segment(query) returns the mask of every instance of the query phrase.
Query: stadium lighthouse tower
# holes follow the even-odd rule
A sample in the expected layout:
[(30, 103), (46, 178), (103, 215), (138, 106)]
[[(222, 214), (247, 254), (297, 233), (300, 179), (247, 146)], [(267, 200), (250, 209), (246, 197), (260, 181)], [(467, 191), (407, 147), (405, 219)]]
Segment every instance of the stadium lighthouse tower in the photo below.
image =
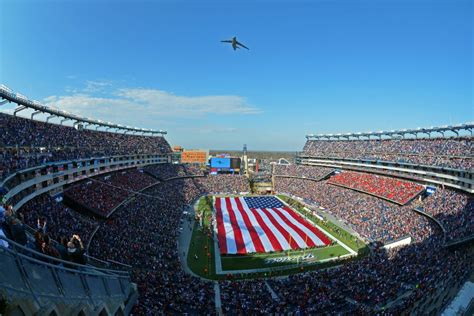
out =
[(245, 143), (243, 146), (243, 156), (242, 160), (243, 158), (244, 170), (244, 174), (247, 175), (248, 175), (248, 163), (247, 150), (247, 146)]

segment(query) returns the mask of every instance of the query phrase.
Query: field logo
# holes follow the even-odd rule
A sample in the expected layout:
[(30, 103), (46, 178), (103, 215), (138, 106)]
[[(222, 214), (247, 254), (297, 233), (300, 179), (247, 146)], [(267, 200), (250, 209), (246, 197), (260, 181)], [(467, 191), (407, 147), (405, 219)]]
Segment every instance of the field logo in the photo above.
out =
[(306, 261), (312, 259), (313, 259), (316, 257), (312, 254), (310, 253), (302, 256), (298, 256), (270, 258), (265, 259), (265, 264), (269, 264), (287, 262), (299, 262)]

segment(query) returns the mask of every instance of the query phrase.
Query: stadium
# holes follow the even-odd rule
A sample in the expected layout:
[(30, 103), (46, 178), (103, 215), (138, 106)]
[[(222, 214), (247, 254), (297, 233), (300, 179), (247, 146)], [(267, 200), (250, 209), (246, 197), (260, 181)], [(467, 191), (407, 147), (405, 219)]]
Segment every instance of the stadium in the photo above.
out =
[[(472, 2), (443, 0), (429, 8), (417, 0), (418, 7), (391, 1), (388, 6), (369, 1), (342, 5), (329, 1), (296, 3), (223, 5), (205, 2), (200, 6), (155, 1), (108, 3), (4, 2), (0, 4), (1, 34), (9, 45), (0, 49), (0, 315), (432, 315), (473, 315), (474, 309), (474, 154), (472, 82), (472, 56), (460, 49), (468, 45), (472, 51), (472, 32), (463, 27), (472, 25)], [(223, 35), (237, 27), (243, 31), (239, 38)], [(224, 12), (234, 20), (225, 24), (219, 15)], [(272, 45), (281, 38), (293, 48)], [(190, 48), (176, 38), (188, 35)], [(318, 44), (305, 40), (316, 36)]]
[[(437, 313), (452, 296), (452, 289), (459, 289), (470, 275), (473, 263), (471, 242), (474, 236), (473, 159), (472, 136), (457, 136), (463, 132), (472, 133), (473, 124), (361, 134), (309, 135), (294, 165), (273, 165), (272, 175), (273, 194), (261, 196), (252, 193), (247, 176), (238, 174), (211, 174), (191, 164), (170, 164), (171, 149), (162, 131), (142, 130), (115, 124), (116, 132), (53, 124), (1, 113), (3, 200), (6, 209), (2, 215), (2, 294), (8, 313), (73, 314), (122, 314), (189, 313), (193, 314), (236, 313), (350, 313), (360, 314)], [(76, 124), (106, 127), (103, 123), (46, 107), (2, 86), (0, 95), (5, 102), (16, 102), (18, 111), (29, 108), (65, 119), (74, 119)], [(423, 138), (403, 138), (410, 133), (431, 136)], [(438, 137), (434, 133), (456, 135)]]

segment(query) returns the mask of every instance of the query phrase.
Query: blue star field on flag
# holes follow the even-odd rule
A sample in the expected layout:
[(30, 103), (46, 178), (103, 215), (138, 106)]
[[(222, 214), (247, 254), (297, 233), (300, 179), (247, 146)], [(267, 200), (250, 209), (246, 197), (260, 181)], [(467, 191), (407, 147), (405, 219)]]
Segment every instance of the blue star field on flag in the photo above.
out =
[(281, 201), (274, 197), (245, 197), (244, 199), (247, 204), (249, 208), (280, 208), (284, 206), (284, 205)]

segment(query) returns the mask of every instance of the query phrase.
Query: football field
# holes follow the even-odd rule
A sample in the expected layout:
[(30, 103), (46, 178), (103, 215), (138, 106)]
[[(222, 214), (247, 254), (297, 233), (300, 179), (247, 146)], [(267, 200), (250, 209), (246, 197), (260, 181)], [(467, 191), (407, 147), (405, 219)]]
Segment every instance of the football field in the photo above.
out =
[(188, 267), (196, 274), (211, 279), (218, 279), (231, 275), (242, 278), (249, 278), (273, 275), (281, 275), (333, 266), (345, 260), (352, 260), (357, 257), (359, 250), (365, 246), (360, 240), (339, 228), (335, 229), (334, 224), (321, 221), (305, 211), (298, 202), (284, 196), (261, 197), (247, 196), (207, 196), (201, 198), (195, 205), (196, 219), (187, 258)]

